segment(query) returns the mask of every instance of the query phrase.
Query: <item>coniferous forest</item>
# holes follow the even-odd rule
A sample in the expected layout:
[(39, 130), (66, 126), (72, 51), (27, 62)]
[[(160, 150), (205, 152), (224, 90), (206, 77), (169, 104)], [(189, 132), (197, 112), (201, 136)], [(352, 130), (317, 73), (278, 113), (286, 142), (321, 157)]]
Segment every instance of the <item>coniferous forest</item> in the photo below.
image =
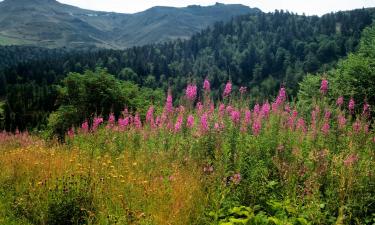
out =
[[(325, 73), (336, 66), (338, 61), (357, 50), (362, 30), (371, 25), (375, 14), (374, 9), (361, 9), (345, 12), (333, 13), (318, 17), (303, 16), (281, 11), (236, 17), (227, 23), (218, 23), (185, 41), (177, 41), (131, 48), (126, 50), (112, 50), (92, 49), (88, 50), (48, 49), (29, 47), (1, 47), (0, 76), (0, 93), (4, 100), (3, 126), (6, 130), (42, 128), (46, 124), (49, 113), (56, 110), (61, 104), (58, 100), (58, 90), (63, 80), (70, 72), (83, 73), (87, 70), (103, 68), (120, 80), (129, 81), (141, 88), (161, 89), (165, 92), (168, 88), (179, 96), (186, 83), (193, 82), (201, 83), (204, 78), (209, 78), (216, 90), (212, 94), (214, 98), (218, 98), (225, 82), (230, 79), (236, 89), (241, 84), (246, 84), (255, 101), (261, 101), (265, 98), (276, 93), (280, 86), (285, 86), (289, 94), (295, 98), (298, 88), (298, 84), (309, 73)], [(91, 113), (101, 113), (102, 109), (98, 108)]]
[(249, 14), (237, 16), (226, 22), (218, 22), (198, 32), (188, 39), (179, 39), (123, 49), (106, 49), (89, 46), (78, 48), (66, 47), (56, 49), (22, 45), (0, 46), (0, 129), (0, 209), (0, 224), (54, 225), (93, 224), (185, 225), (189, 224), (246, 225), (375, 224), (375, 134), (374, 130), (375, 96), (375, 8), (364, 8), (315, 16), (300, 15), (281, 10), (270, 13), (255, 11)]

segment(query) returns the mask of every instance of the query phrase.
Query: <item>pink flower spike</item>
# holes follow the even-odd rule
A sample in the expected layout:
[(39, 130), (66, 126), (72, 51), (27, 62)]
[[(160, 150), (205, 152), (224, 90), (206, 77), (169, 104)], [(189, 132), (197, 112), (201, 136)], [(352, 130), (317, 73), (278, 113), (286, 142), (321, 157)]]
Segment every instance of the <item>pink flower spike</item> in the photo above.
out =
[(170, 113), (173, 112), (173, 100), (172, 95), (169, 90), (168, 94), (165, 107), (166, 112)]
[(320, 91), (324, 96), (328, 91), (328, 80), (324, 78), (321, 83)]
[(232, 88), (232, 84), (229, 80), (226, 85), (223, 93), (223, 97), (227, 97), (231, 94)]
[(206, 92), (210, 92), (210, 82), (206, 79), (205, 79), (203, 84), (203, 88)]
[(189, 115), (187, 119), (187, 127), (189, 128), (193, 128), (194, 126), (194, 119), (193, 115)]
[(354, 113), (355, 103), (354, 99), (352, 97), (349, 102), (348, 108), (351, 114), (353, 114)]
[(186, 98), (191, 101), (194, 101), (196, 99), (197, 93), (197, 86), (192, 84), (189, 84), (186, 89)]
[(206, 132), (206, 130), (207, 132), (209, 128), (208, 123), (208, 119), (207, 114), (203, 114), (201, 117), (201, 127), (202, 131)]
[(238, 124), (240, 122), (240, 118), (241, 116), (239, 111), (233, 110), (231, 113), (231, 119), (233, 123)]
[(85, 121), (81, 126), (82, 132), (84, 133), (88, 133), (89, 131), (89, 126), (88, 121)]
[(344, 102), (344, 98), (341, 96), (337, 99), (336, 104), (337, 106), (341, 107), (342, 106)]
[(242, 86), (242, 88), (241, 86), (239, 90), (242, 96), (243, 95), (247, 92), (247, 87)]

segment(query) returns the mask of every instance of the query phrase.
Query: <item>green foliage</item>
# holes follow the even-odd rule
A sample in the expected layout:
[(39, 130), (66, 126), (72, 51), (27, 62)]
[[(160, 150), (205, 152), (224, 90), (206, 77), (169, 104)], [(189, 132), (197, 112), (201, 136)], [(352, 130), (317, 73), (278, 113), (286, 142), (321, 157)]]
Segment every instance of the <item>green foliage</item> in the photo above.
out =
[(61, 106), (49, 116), (46, 134), (50, 137), (57, 135), (60, 140), (63, 140), (67, 130), (73, 126), (79, 126), (85, 120), (91, 120), (94, 116), (99, 115), (106, 117), (111, 113), (114, 113), (116, 117), (120, 116), (125, 107), (132, 111), (137, 111), (144, 116), (147, 111), (147, 106), (153, 104), (161, 106), (161, 100), (165, 95), (159, 90), (154, 90), (147, 88), (141, 88), (129, 81), (120, 81), (103, 69), (98, 69), (95, 71), (87, 71), (83, 74), (75, 73), (71, 73), (63, 80), (62, 85), (59, 89), (59, 94), (58, 98)]
[[(249, 225), (307, 225), (311, 224), (304, 217), (297, 214), (295, 209), (291, 206), (289, 202), (280, 202), (272, 200), (268, 202), (270, 209), (270, 213), (267, 213), (261, 210), (259, 206), (255, 206), (254, 209), (247, 207), (243, 206), (230, 208), (230, 209), (226, 211), (222, 211), (218, 217), (219, 221), (213, 224), (224, 225), (242, 225), (240, 224)], [(210, 216), (217, 216), (213, 214), (215, 213), (210, 213)]]
[[(341, 96), (348, 100), (352, 97), (356, 100), (356, 109), (360, 112), (365, 102), (371, 105), (375, 105), (375, 54), (373, 53), (375, 48), (375, 25), (364, 29), (359, 50), (355, 53), (350, 55), (344, 60), (340, 61), (336, 69), (330, 71), (322, 76), (320, 75), (307, 75), (300, 84), (300, 88), (298, 94), (298, 103), (299, 107), (307, 112), (311, 111), (312, 102), (323, 96), (315, 91), (318, 88), (323, 77), (327, 78), (330, 84), (328, 95), (325, 96), (326, 100), (334, 104), (337, 98)], [(348, 105), (346, 101), (345, 106)]]

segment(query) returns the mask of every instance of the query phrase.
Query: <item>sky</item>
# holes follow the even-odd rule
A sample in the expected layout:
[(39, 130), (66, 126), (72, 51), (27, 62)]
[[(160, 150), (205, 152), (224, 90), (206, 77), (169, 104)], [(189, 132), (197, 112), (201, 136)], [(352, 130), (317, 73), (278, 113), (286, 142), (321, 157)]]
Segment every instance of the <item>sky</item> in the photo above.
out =
[(334, 11), (356, 9), (354, 8), (371, 7), (375, 7), (375, 0), (222, 0), (157, 0), (159, 1), (153, 0), (57, 0), (60, 2), (67, 4), (76, 6), (87, 9), (127, 13), (133, 13), (143, 11), (154, 6), (166, 6), (183, 7), (194, 4), (203, 6), (215, 4), (218, 1), (221, 3), (230, 4), (240, 4), (247, 5), (251, 7), (257, 7), (266, 12), (274, 11), (276, 9), (282, 9), (300, 14), (304, 13), (307, 15), (320, 15)]

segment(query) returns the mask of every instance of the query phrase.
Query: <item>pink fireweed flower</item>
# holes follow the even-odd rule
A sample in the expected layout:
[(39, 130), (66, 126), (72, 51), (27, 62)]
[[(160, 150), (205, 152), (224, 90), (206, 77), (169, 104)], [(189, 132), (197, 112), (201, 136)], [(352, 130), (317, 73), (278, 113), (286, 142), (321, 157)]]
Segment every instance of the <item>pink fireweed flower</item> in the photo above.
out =
[(254, 106), (253, 113), (254, 111), (254, 116), (258, 116), (260, 112), (260, 106), (261, 105), (257, 104)]
[(299, 118), (297, 122), (297, 129), (304, 132), (305, 134), (307, 131), (307, 130), (304, 119), (300, 118)]
[(227, 97), (231, 94), (232, 88), (232, 84), (229, 80), (226, 85), (223, 93), (223, 97)]
[(208, 117), (206, 113), (201, 116), (201, 121), (200, 119), (201, 123), (201, 130), (205, 132), (208, 131), (209, 127), (208, 122)]
[(113, 125), (114, 125), (116, 120), (114, 115), (112, 112), (109, 116), (108, 120), (108, 124)]
[(237, 124), (241, 121), (240, 120), (241, 115), (239, 111), (233, 110), (231, 113), (231, 119), (233, 123)]
[(155, 126), (159, 127), (160, 125), (161, 127), (161, 120), (160, 116), (157, 116), (155, 119)]
[(225, 104), (221, 103), (219, 106), (219, 116), (222, 117), (224, 115), (226, 107)]
[(194, 126), (194, 119), (193, 115), (189, 115), (187, 119), (187, 127), (189, 128), (193, 128)]
[(346, 119), (345, 116), (340, 114), (338, 117), (338, 125), (340, 129), (343, 129), (344, 128), (346, 123)]
[(231, 105), (228, 105), (226, 108), (226, 111), (230, 116), (231, 114), (234, 109)]
[(370, 115), (370, 106), (366, 101), (363, 106), (363, 110), (362, 115), (365, 117), (369, 117)]
[(183, 121), (183, 117), (181, 114), (177, 119), (176, 124), (175, 122), (175, 127), (174, 127), (175, 129), (174, 130), (175, 132), (179, 132), (181, 129)]
[(86, 122), (82, 123), (81, 128), (83, 133), (88, 133), (89, 131), (89, 125), (88, 121), (84, 121)]
[(331, 115), (331, 113), (328, 109), (327, 111), (326, 109), (324, 118), (327, 120), (329, 120)]
[(351, 114), (353, 114), (354, 113), (355, 103), (354, 99), (352, 97), (349, 102), (348, 108)]
[(322, 130), (323, 134), (327, 135), (329, 133), (330, 127), (329, 123), (327, 122), (325, 122), (322, 127), (321, 132)]
[(352, 166), (354, 163), (358, 161), (358, 159), (359, 159), (357, 154), (352, 154), (348, 156), (343, 162), (346, 167)]
[(210, 82), (206, 79), (205, 78), (203, 85), (203, 87), (204, 91), (209, 92), (210, 92)]
[(245, 112), (245, 124), (247, 124), (245, 125), (250, 124), (251, 120), (251, 112), (248, 108)]
[(285, 103), (284, 111), (288, 113), (292, 112), (291, 111), (291, 109), (288, 103), (286, 105)]
[(204, 106), (201, 102), (198, 102), (196, 105), (196, 109), (199, 114), (202, 113)]
[(170, 113), (173, 112), (173, 98), (171, 93), (169, 91), (167, 98), (165, 108), (166, 112)]
[(75, 134), (74, 128), (73, 127), (69, 129), (67, 135), (68, 133), (68, 137), (70, 138), (74, 138)]
[(353, 130), (355, 133), (359, 133), (361, 129), (361, 124), (359, 120), (358, 119), (353, 123), (352, 127), (353, 125)]
[(142, 124), (139, 114), (137, 113), (134, 118), (134, 126), (138, 129), (140, 129), (142, 126)]
[(104, 121), (102, 117), (95, 117), (93, 123), (92, 130), (95, 131), (97, 130), (101, 123), (103, 123), (103, 121)]
[(127, 117), (125, 118), (119, 118), (118, 123), (118, 127), (119, 125), (120, 130), (124, 130), (128, 125), (129, 123), (129, 118)]
[(338, 97), (338, 98), (336, 102), (336, 105), (340, 107), (342, 106), (344, 102), (344, 98), (342, 96)]
[(197, 95), (197, 86), (193, 84), (189, 84), (186, 89), (186, 98), (191, 101), (194, 101)]
[(247, 87), (241, 86), (239, 90), (242, 96), (243, 95), (247, 92)]
[(258, 136), (260, 132), (261, 128), (261, 121), (259, 119), (255, 119), (257, 120), (254, 120), (252, 127), (252, 129), (253, 135)]
[(151, 124), (152, 126), (154, 122), (154, 107), (152, 106), (150, 106), (146, 114), (146, 122)]
[(262, 116), (266, 117), (266, 119), (269, 115), (271, 106), (270, 105), (268, 102), (265, 102), (262, 106), (261, 110), (262, 112)]
[(324, 78), (321, 83), (320, 92), (325, 95), (328, 91), (328, 80)]
[(283, 86), (281, 89), (280, 87), (279, 93), (275, 101), (275, 107), (278, 108), (278, 106), (279, 106), (286, 101), (286, 90)]

